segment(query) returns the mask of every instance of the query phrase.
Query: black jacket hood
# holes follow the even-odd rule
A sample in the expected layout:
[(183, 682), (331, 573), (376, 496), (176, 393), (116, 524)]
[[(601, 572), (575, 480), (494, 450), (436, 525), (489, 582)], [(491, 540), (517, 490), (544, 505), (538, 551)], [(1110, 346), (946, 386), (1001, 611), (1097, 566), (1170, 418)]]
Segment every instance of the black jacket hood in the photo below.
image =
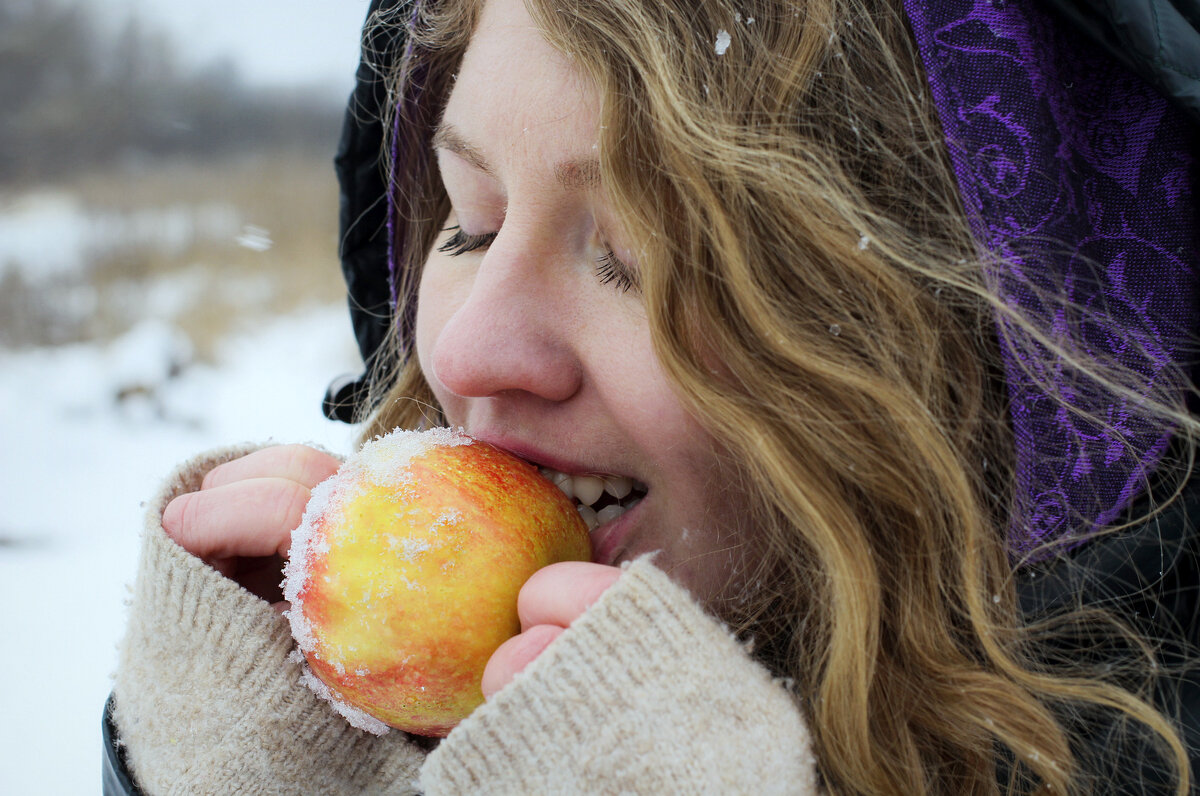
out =
[(371, 378), (382, 376), (376, 369), (389, 328), (392, 301), (389, 274), (388, 203), (385, 167), (385, 107), (387, 96), (385, 79), (403, 45), (403, 32), (395, 26), (372, 25), (372, 20), (381, 13), (403, 13), (413, 0), (371, 0), (363, 35), (362, 57), (356, 73), (356, 85), (347, 105), (334, 165), (340, 191), (339, 214), (339, 255), (347, 291), (352, 328), (365, 366), (362, 374), (339, 377), (328, 387), (322, 407), (327, 418), (352, 423), (357, 421), (366, 401)]

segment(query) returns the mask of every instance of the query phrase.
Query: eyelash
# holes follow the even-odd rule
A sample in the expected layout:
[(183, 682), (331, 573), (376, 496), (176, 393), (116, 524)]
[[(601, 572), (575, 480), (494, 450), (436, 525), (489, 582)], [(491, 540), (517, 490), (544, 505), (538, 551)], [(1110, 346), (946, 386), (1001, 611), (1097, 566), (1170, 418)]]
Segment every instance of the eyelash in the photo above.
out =
[(457, 226), (453, 226), (443, 230), (443, 232), (454, 230), (454, 234), (440, 245), (438, 247), (437, 252), (446, 253), (452, 256), (456, 256), (489, 246), (496, 236), (496, 232), (477, 235), (470, 235)]
[(613, 284), (620, 292), (626, 292), (637, 287), (636, 281), (625, 264), (609, 249), (597, 261), (596, 274), (601, 284)]
[[(601, 284), (611, 284), (623, 293), (637, 287), (636, 281), (625, 264), (609, 249), (597, 260), (595, 272)], [(457, 256), (489, 246), (497, 236), (496, 232), (474, 235), (467, 233), (458, 226), (452, 226), (442, 231), (455, 233), (437, 247), (437, 251), (452, 256)]]

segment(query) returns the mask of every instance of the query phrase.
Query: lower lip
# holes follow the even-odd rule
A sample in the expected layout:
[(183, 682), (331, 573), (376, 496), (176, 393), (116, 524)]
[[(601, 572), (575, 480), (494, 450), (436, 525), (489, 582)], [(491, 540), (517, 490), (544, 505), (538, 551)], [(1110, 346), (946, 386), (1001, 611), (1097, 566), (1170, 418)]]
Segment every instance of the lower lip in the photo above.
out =
[(645, 497), (633, 507), (618, 517), (593, 529), (590, 533), (593, 550), (593, 562), (608, 565), (615, 565), (618, 554), (622, 551), (623, 544), (634, 526), (645, 502)]

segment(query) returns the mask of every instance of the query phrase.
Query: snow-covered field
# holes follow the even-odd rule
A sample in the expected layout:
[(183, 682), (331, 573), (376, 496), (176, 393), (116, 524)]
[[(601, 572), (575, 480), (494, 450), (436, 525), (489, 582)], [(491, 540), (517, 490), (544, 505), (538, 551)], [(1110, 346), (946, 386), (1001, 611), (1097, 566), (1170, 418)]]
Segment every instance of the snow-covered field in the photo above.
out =
[[(323, 420), (319, 404), (327, 381), (358, 366), (346, 309), (339, 297), (286, 317), (262, 318), (220, 342), (212, 364), (196, 361), (189, 342), (168, 317), (147, 317), (118, 339), (51, 348), (0, 349), (0, 442), (0, 640), (0, 751), (0, 794), (82, 794), (99, 792), (101, 708), (108, 693), (124, 619), (124, 602), (135, 571), (143, 502), (173, 465), (204, 448), (238, 441), (311, 441), (342, 452), (352, 445), (353, 428)], [(0, 261), (17, 259), (0, 235)], [(6, 239), (12, 250), (25, 244), (15, 232)], [(56, 270), (73, 266), (55, 261)]]

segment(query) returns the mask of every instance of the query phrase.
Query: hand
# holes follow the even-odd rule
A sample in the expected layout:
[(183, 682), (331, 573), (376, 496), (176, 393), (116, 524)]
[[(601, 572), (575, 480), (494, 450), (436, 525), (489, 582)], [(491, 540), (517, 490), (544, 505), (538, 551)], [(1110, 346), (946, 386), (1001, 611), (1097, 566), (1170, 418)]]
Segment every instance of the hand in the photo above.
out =
[(218, 466), (205, 475), (200, 491), (178, 496), (165, 507), (161, 521), (167, 534), (181, 546), (256, 595), (279, 608), (283, 607), (281, 585), (283, 563), (290, 547), (291, 532), (299, 526), (313, 487), (333, 474), (341, 464), (337, 458), (303, 445), (269, 447)]
[(533, 660), (577, 618), (585, 612), (622, 574), (620, 568), (585, 562), (561, 562), (547, 566), (533, 574), (521, 589), (518, 599), (518, 611), (522, 632), (502, 644), (492, 655), (483, 673), (482, 688), (484, 696), (489, 698), (506, 685)]

